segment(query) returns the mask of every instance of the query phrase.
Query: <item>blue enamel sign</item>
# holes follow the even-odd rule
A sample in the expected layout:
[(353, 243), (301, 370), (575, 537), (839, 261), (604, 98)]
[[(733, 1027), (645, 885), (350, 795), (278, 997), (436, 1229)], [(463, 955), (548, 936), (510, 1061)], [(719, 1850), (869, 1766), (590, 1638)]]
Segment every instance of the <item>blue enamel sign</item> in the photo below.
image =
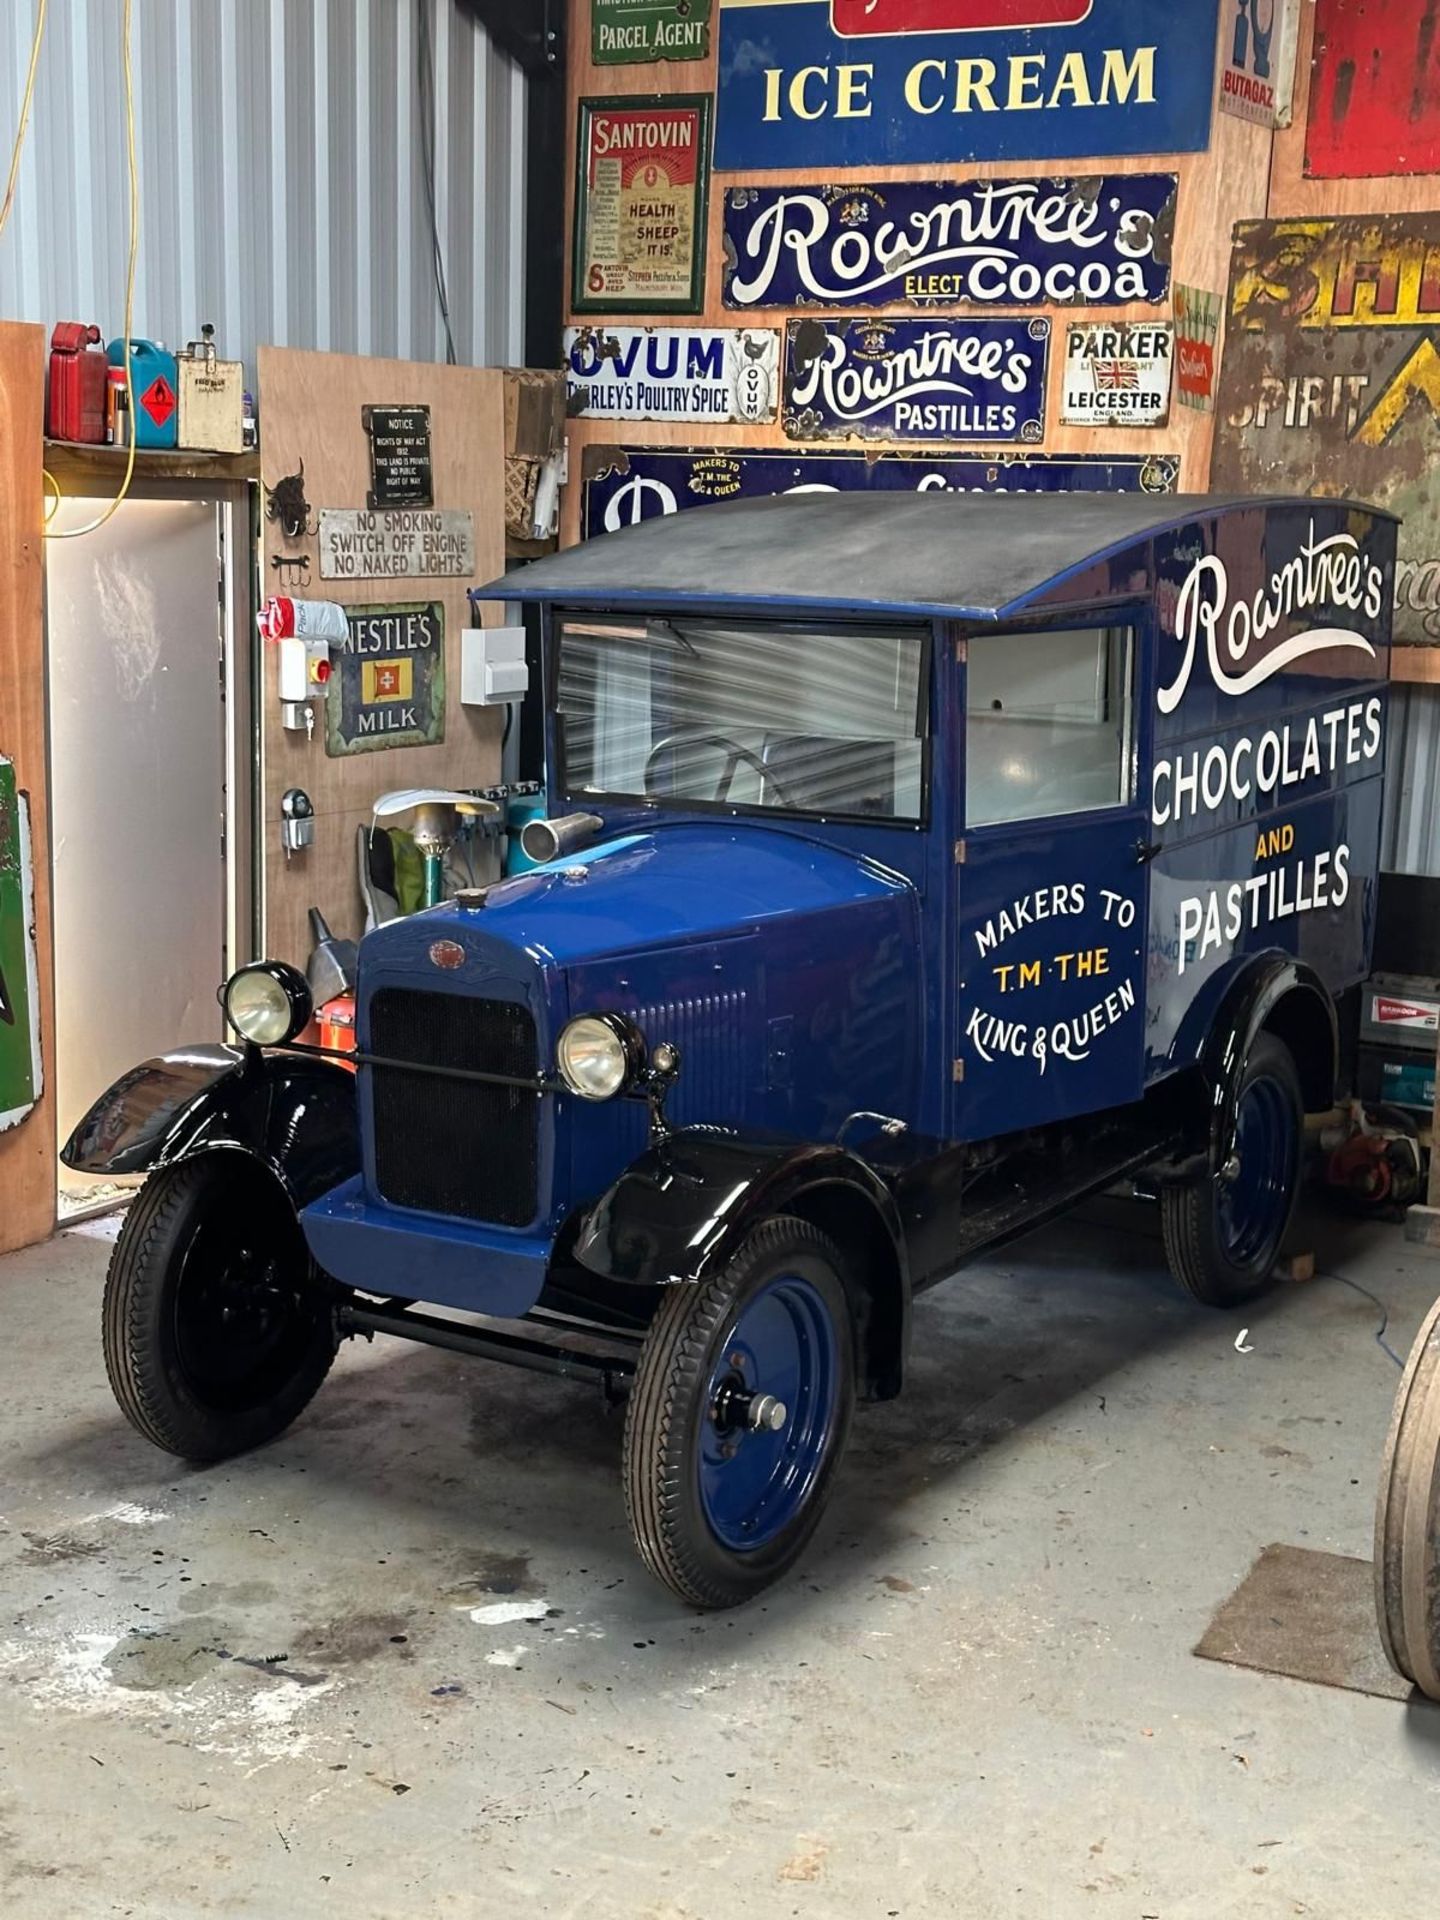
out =
[(582, 539), (716, 500), (763, 497), (801, 491), (1170, 492), (1178, 486), (1179, 460), (1173, 456), (1126, 457), (1014, 455), (991, 458), (965, 454), (938, 457), (909, 453), (817, 453), (771, 449), (729, 449), (623, 448), (610, 446), (588, 449), (582, 500)]
[(724, 194), (724, 304), (732, 308), (951, 306), (972, 302), (993, 307), (1072, 303), (1098, 307), (1167, 299), (1177, 180), (1172, 173), (1052, 179), (899, 182), (874, 185), (735, 186)]
[(885, 439), (1038, 441), (1042, 438), (1050, 320), (1017, 318), (1009, 320), (797, 319), (788, 324), (783, 423), (787, 436), (797, 439), (869, 434)]
[(721, 0), (714, 166), (722, 170), (1047, 159), (1205, 150), (1209, 141), (1218, 0), (1189, 0), (1167, 7), (1158, 0)]

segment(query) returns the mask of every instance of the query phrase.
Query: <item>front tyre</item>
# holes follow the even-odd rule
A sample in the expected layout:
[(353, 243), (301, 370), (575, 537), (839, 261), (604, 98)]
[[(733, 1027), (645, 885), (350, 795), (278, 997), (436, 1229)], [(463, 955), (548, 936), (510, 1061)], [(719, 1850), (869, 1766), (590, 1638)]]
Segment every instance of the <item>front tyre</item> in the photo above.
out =
[(255, 1448), (284, 1430), (309, 1402), (329, 1371), (337, 1346), (331, 1300), (310, 1259), (293, 1208), (273, 1175), (238, 1151), (208, 1152), (152, 1174), (127, 1216), (108, 1269), (103, 1304), (104, 1354), (117, 1403), (135, 1428), (155, 1445), (195, 1463), (211, 1462)]
[(779, 1578), (796, 1562), (816, 1527), (848, 1438), (855, 1397), (853, 1321), (835, 1243), (806, 1222), (781, 1214), (754, 1229), (722, 1271), (704, 1283), (670, 1285), (649, 1331), (627, 1409), (624, 1456), (627, 1511), (638, 1550), (651, 1572), (683, 1600), (702, 1609), (740, 1604)]
[(1220, 1308), (1243, 1305), (1267, 1289), (1298, 1198), (1304, 1119), (1303, 1095), (1292, 1054), (1274, 1035), (1261, 1033), (1246, 1058), (1239, 1087), (1233, 1150), (1225, 1164), (1209, 1169), (1200, 1180), (1161, 1188), (1161, 1209), (1165, 1250), (1173, 1275), (1199, 1302)]

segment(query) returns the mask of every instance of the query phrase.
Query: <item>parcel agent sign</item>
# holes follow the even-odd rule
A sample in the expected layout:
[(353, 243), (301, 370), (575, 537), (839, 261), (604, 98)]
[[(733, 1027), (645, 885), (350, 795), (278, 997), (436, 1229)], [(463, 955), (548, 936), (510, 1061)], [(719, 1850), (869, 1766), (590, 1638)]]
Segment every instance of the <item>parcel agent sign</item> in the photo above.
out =
[(1218, 0), (1189, 0), (1167, 6), (1156, 0), (720, 0), (718, 92), (714, 166), (724, 170), (1058, 158), (1203, 150), (1208, 145)]
[(433, 601), (346, 609), (348, 636), (339, 649), (326, 701), (326, 751), (331, 758), (387, 747), (433, 744), (444, 738), (445, 661), (443, 604)]

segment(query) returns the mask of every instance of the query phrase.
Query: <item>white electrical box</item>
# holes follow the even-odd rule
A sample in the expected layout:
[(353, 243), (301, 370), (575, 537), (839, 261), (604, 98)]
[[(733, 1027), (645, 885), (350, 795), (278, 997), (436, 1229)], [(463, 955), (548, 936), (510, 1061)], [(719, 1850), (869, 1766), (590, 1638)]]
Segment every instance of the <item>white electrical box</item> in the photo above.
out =
[(516, 626), (464, 629), (461, 638), (461, 702), (468, 705), (488, 706), (520, 700), (528, 689), (528, 670), (525, 659), (526, 629)]

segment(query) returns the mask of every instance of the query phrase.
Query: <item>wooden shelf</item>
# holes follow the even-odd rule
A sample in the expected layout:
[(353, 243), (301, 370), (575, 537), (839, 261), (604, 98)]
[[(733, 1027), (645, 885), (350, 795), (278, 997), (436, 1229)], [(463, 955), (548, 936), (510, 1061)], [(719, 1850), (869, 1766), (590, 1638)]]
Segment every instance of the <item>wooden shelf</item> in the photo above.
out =
[[(260, 479), (260, 456), (257, 449), (236, 455), (183, 449), (169, 450), (140, 448), (136, 450), (134, 470), (136, 479), (205, 482), (254, 481)], [(46, 439), (44, 464), (66, 494), (85, 484), (100, 481), (110, 491), (122, 480), (128, 455), (126, 448)]]

